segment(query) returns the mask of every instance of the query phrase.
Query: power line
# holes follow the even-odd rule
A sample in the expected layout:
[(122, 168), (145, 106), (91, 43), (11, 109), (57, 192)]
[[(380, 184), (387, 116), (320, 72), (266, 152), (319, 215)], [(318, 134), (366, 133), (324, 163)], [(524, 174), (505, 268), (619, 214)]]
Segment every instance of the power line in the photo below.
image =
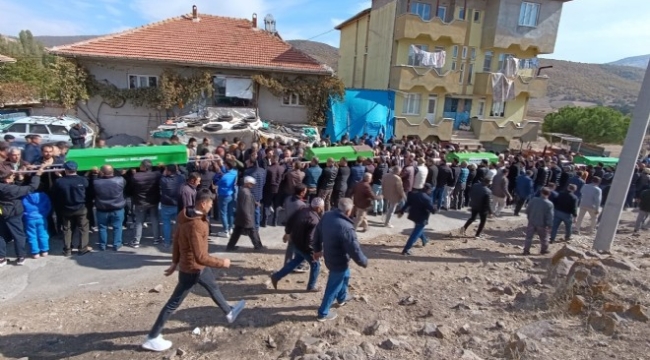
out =
[(314, 36), (307, 39), (305, 40), (311, 40), (316, 38), (327, 34), (336, 30), (337, 29), (331, 29), (327, 31), (320, 34)]

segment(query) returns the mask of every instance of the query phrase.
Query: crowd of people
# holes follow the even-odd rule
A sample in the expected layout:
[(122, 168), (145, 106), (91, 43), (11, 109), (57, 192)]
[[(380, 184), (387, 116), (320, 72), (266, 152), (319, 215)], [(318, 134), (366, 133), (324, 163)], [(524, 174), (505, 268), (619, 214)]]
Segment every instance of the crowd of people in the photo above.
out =
[[(336, 317), (331, 304), (345, 305), (348, 299), (349, 259), (365, 267), (368, 261), (360, 248), (356, 233), (369, 230), (368, 217), (380, 217), (384, 227), (392, 227), (394, 216), (407, 215), (415, 225), (401, 253), (408, 256), (417, 241), (428, 242), (424, 232), (431, 214), (441, 211), (456, 211), (469, 208), (470, 216), (463, 228), (464, 233), (477, 220), (476, 238), (480, 238), (488, 217), (502, 215), (504, 208), (512, 206), (515, 217), (524, 211), (528, 219), (523, 255), (529, 255), (534, 235), (540, 237), (542, 254), (547, 253), (549, 244), (557, 240), (560, 225), (564, 224), (564, 240), (569, 241), (574, 231), (580, 233), (585, 215), (591, 216), (587, 232), (594, 232), (616, 170), (605, 165), (578, 167), (570, 155), (528, 156), (511, 152), (496, 153), (498, 161), (491, 164), (485, 159), (478, 164), (446, 160), (449, 150), (414, 139), (385, 139), (365, 135), (351, 140), (345, 136), (339, 144), (367, 145), (374, 150), (374, 158), (365, 157), (302, 161), (307, 145), (302, 142), (270, 141), (264, 144), (222, 140), (220, 144), (190, 139), (186, 145), (189, 156), (194, 160), (186, 164), (156, 164), (144, 159), (138, 169), (115, 169), (109, 164), (80, 174), (76, 162), (65, 160), (67, 143), (43, 144), (38, 136), (30, 136), (24, 150), (0, 141), (0, 266), (7, 264), (6, 244), (13, 239), (17, 265), (23, 265), (27, 256), (36, 259), (50, 254), (50, 237), (63, 235), (63, 256), (83, 255), (93, 251), (118, 250), (125, 244), (137, 249), (143, 240), (143, 228), (150, 226), (153, 237), (151, 244), (172, 250), (174, 264), (165, 272), (169, 275), (179, 269), (179, 285), (161, 313), (144, 346), (153, 351), (167, 348), (172, 345), (160, 335), (165, 321), (180, 304), (195, 283), (204, 286), (232, 323), (245, 305), (242, 301), (233, 307), (225, 301), (209, 269), (229, 266), (229, 260), (211, 257), (207, 251), (207, 241), (213, 226), (220, 229), (216, 236), (228, 238), (226, 251), (237, 251), (240, 235), (248, 235), (256, 251), (265, 251), (259, 231), (262, 227), (284, 225), (287, 248), (283, 268), (271, 275), (271, 283), (277, 288), (279, 281), (293, 271), (309, 272), (308, 291), (322, 291), (317, 285), (321, 256), (329, 271), (322, 304), (318, 311), (318, 320), (325, 321)], [(640, 208), (634, 232), (645, 230), (650, 212), (650, 157), (637, 163), (626, 206)], [(98, 232), (98, 245), (94, 249), (89, 239), (90, 232)], [(135, 230), (132, 238), (125, 241), (123, 231), (131, 226)], [(317, 146), (334, 146), (326, 136)], [(168, 144), (181, 144), (173, 135)], [(52, 170), (53, 164), (63, 167)]]

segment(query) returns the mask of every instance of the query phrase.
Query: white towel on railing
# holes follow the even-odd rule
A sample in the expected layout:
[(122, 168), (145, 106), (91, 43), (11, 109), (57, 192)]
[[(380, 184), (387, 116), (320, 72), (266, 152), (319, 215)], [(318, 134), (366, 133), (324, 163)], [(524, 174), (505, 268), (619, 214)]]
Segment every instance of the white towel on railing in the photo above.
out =
[(435, 68), (440, 68), (444, 67), (446, 59), (446, 52), (443, 50), (432, 52), (422, 50), (414, 45), (411, 45), (411, 49), (416, 56), (416, 57), (420, 59), (420, 66), (432, 67)]
[(491, 73), (491, 83), (493, 94), (492, 94), (494, 102), (503, 102), (516, 99), (516, 95), (514, 85), (514, 80), (508, 78), (502, 73)]

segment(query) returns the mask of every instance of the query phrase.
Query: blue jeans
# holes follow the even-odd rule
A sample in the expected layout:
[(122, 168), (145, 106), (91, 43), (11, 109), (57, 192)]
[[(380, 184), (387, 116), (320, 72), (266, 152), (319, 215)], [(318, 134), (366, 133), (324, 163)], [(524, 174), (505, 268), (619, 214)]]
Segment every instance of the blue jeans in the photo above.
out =
[(318, 317), (321, 318), (327, 316), (330, 308), (335, 300), (339, 303), (345, 302), (347, 295), (347, 290), (350, 277), (350, 271), (349, 268), (343, 271), (329, 271), (328, 279), (323, 298), (320, 308), (318, 310)]
[(24, 227), (31, 255), (37, 255), (44, 252), (49, 252), (49, 234), (47, 230), (47, 222), (44, 217), (39, 219), (31, 218), (24, 218)]
[(439, 210), (442, 206), (444, 196), (445, 188), (444, 186), (442, 187), (436, 187), (433, 192), (432, 199), (434, 207), (435, 205)]
[(403, 250), (403, 254), (409, 250), (414, 246), (418, 239), (421, 239), (424, 246), (428, 241), (424, 234), (424, 229), (426, 225), (423, 221), (419, 223), (415, 223), (415, 226), (411, 233)]
[(145, 221), (148, 214), (152, 224), (152, 231), (154, 240), (158, 240), (159, 236), (158, 206), (140, 206), (136, 205), (134, 208), (135, 222), (135, 239), (134, 243), (138, 243), (139, 245), (142, 235), (143, 224)]
[(314, 261), (312, 257), (305, 253), (299, 250), (294, 247), (293, 252), (294, 256), (292, 260), (285, 264), (283, 268), (271, 276), (278, 281), (283, 278), (289, 274), (294, 270), (304, 261), (308, 261), (310, 265), (310, 270), (309, 279), (307, 287), (307, 290), (315, 289), (320, 269), (320, 261)]
[(231, 230), (234, 226), (234, 218), (235, 202), (233, 196), (227, 196), (223, 197), (218, 197), (218, 204), (220, 211), (222, 224), (224, 231)]
[(172, 221), (175, 220), (178, 215), (178, 211), (177, 206), (161, 205), (160, 210), (160, 214), (162, 225), (162, 231), (164, 243), (166, 245), (171, 245), (172, 237)]
[(96, 220), (98, 225), (99, 235), (99, 249), (105, 250), (107, 246), (108, 231), (107, 230), (108, 226), (113, 226), (113, 247), (116, 249), (122, 246), (122, 234), (123, 232), (122, 223), (124, 219), (124, 208), (119, 210), (111, 211), (96, 211)]
[(372, 187), (373, 192), (377, 200), (373, 200), (373, 210), (375, 213), (379, 213), (383, 212), (384, 208), (384, 201), (382, 195), (382, 185), (373, 184)]
[(258, 229), (260, 228), (261, 218), (261, 207), (256, 205), (255, 208), (255, 214), (254, 212), (255, 218), (255, 228)]
[(552, 227), (550, 241), (554, 242), (560, 226), (563, 222), (565, 226), (565, 240), (567, 240), (571, 237), (572, 231), (573, 216), (570, 214), (561, 211), (555, 210), (554, 213), (553, 225)]

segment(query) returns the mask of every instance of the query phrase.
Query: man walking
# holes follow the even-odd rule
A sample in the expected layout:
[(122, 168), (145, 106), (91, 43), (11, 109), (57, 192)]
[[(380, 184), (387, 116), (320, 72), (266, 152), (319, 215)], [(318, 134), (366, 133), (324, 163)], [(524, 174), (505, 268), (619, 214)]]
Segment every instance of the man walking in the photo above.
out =
[(328, 158), (326, 166), (323, 170), (319, 178), (317, 188), (317, 194), (325, 203), (325, 211), (329, 211), (331, 208), (332, 195), (334, 187), (338, 173), (338, 168), (334, 166), (335, 162), (333, 158)]
[(490, 180), (484, 176), (482, 181), (473, 185), (470, 191), (470, 201), (471, 215), (462, 229), (462, 235), (464, 235), (468, 227), (476, 220), (477, 216), (481, 219), (475, 235), (475, 238), (479, 239), (488, 217), (492, 213), (491, 198), (492, 194), (489, 188)]
[(494, 204), (494, 215), (498, 217), (508, 202), (510, 202), (512, 197), (509, 191), (509, 178), (508, 176), (509, 172), (508, 168), (504, 168), (496, 174), (493, 178), (492, 185), (492, 189)]
[(213, 204), (213, 194), (208, 191), (200, 193), (197, 197), (195, 208), (191, 211), (182, 211), (178, 216), (178, 225), (174, 234), (172, 266), (165, 270), (165, 276), (169, 276), (179, 269), (178, 283), (170, 298), (161, 311), (146, 340), (142, 346), (145, 349), (158, 352), (165, 351), (171, 348), (172, 342), (164, 339), (161, 335), (162, 330), (167, 320), (180, 305), (191, 290), (197, 283), (207, 290), (213, 300), (226, 315), (226, 319), (230, 323), (234, 322), (245, 306), (245, 302), (241, 300), (233, 307), (227, 302), (215, 280), (216, 276), (211, 268), (230, 268), (230, 259), (220, 259), (209, 255), (208, 248), (209, 224), (207, 217)]
[(185, 182), (185, 177), (179, 173), (176, 165), (166, 165), (163, 175), (160, 179), (160, 202), (161, 206), (160, 210), (161, 222), (162, 222), (163, 246), (168, 249), (171, 245), (172, 237), (172, 220), (175, 220), (178, 215), (178, 203), (180, 191), (181, 188)]
[[(262, 226), (266, 226), (268, 224), (271, 226), (277, 226), (278, 220), (278, 214), (277, 210), (282, 204), (282, 194), (280, 190), (284, 172), (284, 167), (278, 163), (278, 157), (274, 155), (271, 155), (270, 160), (271, 164), (267, 167), (266, 178), (263, 200), (265, 209), (264, 214), (265, 215), (262, 220)], [(272, 154), (272, 150), (268, 152)]]
[(577, 232), (580, 236), (581, 226), (586, 213), (590, 214), (590, 222), (588, 234), (592, 234), (596, 228), (598, 216), (602, 199), (602, 191), (599, 186), (601, 179), (595, 175), (592, 179), (591, 183), (584, 185), (581, 191), (582, 195), (580, 200), (578, 217), (576, 223)]
[(348, 294), (348, 285), (350, 277), (349, 261), (351, 259), (360, 266), (366, 268), (368, 264), (368, 260), (361, 250), (356, 234), (353, 222), (350, 218), (354, 206), (352, 200), (348, 198), (342, 198), (338, 204), (338, 209), (325, 213), (315, 230), (313, 247), (315, 261), (324, 255), (325, 265), (329, 271), (327, 284), (322, 302), (318, 312), (317, 320), (322, 322), (338, 318), (336, 312), (329, 310), (335, 300), (339, 306), (343, 306), (352, 298)]
[(552, 227), (554, 207), (550, 200), (547, 200), (552, 192), (547, 188), (541, 188), (541, 197), (536, 197), (531, 199), (525, 211), (527, 215), (528, 222), (524, 247), (523, 255), (530, 255), (530, 250), (534, 236), (538, 234), (541, 244), (541, 254), (544, 255), (549, 253), (548, 232), (549, 228)]
[(100, 177), (94, 180), (96, 213), (99, 235), (99, 250), (103, 252), (107, 248), (108, 226), (113, 227), (113, 250), (118, 251), (122, 246), (122, 225), (124, 218), (124, 209), (126, 202), (124, 195), (124, 190), (126, 183), (125, 179), (121, 176), (114, 176), (114, 170), (112, 166), (108, 165), (103, 165), (100, 172)]
[(364, 173), (363, 180), (355, 185), (353, 189), (353, 199), (356, 210), (355, 215), (355, 229), (361, 226), (364, 232), (368, 230), (367, 211), (375, 199), (371, 186), (372, 177), (372, 173)]
[(401, 170), (398, 166), (394, 166), (389, 173), (383, 176), (382, 181), (382, 195), (384, 200), (388, 202), (387, 211), (385, 215), (384, 226), (387, 227), (392, 228), (393, 226), (390, 221), (399, 204), (405, 200), (406, 196), (404, 192), (402, 181), (400, 176)]
[(323, 199), (317, 197), (312, 199), (310, 208), (303, 208), (294, 213), (289, 219), (285, 227), (285, 235), (283, 241), (293, 243), (293, 260), (285, 264), (283, 268), (270, 276), (274, 288), (277, 289), (277, 285), (280, 280), (296, 269), (305, 261), (309, 262), (310, 268), (309, 280), (307, 284), (307, 291), (312, 292), (320, 291), (316, 286), (320, 268), (320, 261), (314, 259), (314, 253), (312, 244), (314, 231), (324, 211), (324, 203)]
[(431, 199), (431, 195), (433, 190), (431, 184), (425, 184), (422, 191), (412, 192), (408, 195), (406, 203), (398, 213), (399, 217), (408, 211), (408, 219), (414, 222), (414, 228), (411, 233), (403, 250), (401, 255), (412, 256), (411, 248), (414, 246), (418, 239), (422, 239), (422, 245), (425, 246), (428, 242), (424, 233), (424, 229), (428, 222), (430, 215), (436, 212), (436, 210)]
[(247, 176), (244, 179), (244, 184), (240, 188), (238, 195), (236, 213), (234, 224), (234, 228), (226, 249), (228, 251), (235, 251), (239, 248), (236, 245), (241, 235), (245, 234), (249, 236), (253, 244), (255, 250), (260, 251), (266, 249), (263, 246), (259, 236), (258, 230), (255, 226), (255, 200), (250, 189), (255, 186), (256, 181), (253, 177)]
[(554, 216), (550, 239), (551, 244), (555, 242), (558, 230), (561, 224), (564, 223), (565, 227), (565, 241), (569, 241), (571, 237), (573, 221), (577, 215), (578, 204), (579, 200), (574, 194), (577, 188), (575, 184), (570, 184), (565, 191), (560, 192), (553, 200), (551, 200), (554, 206)]
[(524, 174), (517, 176), (515, 189), (516, 199), (514, 214), (515, 216), (519, 216), (519, 214), (523, 206), (528, 200), (528, 199), (534, 195), (534, 183), (532, 177), (533, 173), (530, 169)]
[(54, 193), (55, 197), (53, 204), (60, 209), (56, 214), (60, 214), (63, 220), (64, 244), (63, 254), (66, 258), (72, 255), (72, 240), (74, 232), (78, 232), (80, 236), (79, 255), (83, 255), (92, 252), (92, 248), (89, 244), (89, 222), (87, 217), (86, 198), (86, 192), (89, 185), (87, 178), (77, 175), (78, 164), (73, 161), (69, 161), (64, 164), (65, 176), (56, 181), (54, 187)]
[(640, 192), (639, 201), (639, 208), (637, 218), (635, 224), (634, 230), (634, 234), (638, 234), (638, 230), (646, 230), (645, 224), (647, 223), (650, 216), (650, 186), (646, 186), (645, 190)]

